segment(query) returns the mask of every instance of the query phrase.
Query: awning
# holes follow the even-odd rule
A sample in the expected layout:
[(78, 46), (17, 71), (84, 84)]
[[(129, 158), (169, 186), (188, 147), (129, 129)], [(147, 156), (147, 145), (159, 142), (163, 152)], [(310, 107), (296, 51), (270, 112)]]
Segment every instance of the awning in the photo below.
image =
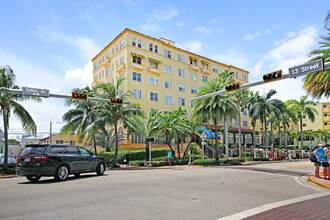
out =
[(135, 53), (131, 52), (134, 57), (138, 57), (142, 59), (144, 59), (146, 58), (142, 55)]
[(156, 59), (150, 58), (149, 59), (150, 61), (160, 64), (162, 64), (162, 62)]

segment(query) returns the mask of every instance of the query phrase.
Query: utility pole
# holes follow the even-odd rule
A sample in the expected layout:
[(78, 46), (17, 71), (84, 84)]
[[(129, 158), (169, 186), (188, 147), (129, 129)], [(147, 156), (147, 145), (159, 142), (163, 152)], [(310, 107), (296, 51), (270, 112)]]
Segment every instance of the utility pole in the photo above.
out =
[(50, 120), (50, 143), (51, 145), (52, 137), (52, 122)]

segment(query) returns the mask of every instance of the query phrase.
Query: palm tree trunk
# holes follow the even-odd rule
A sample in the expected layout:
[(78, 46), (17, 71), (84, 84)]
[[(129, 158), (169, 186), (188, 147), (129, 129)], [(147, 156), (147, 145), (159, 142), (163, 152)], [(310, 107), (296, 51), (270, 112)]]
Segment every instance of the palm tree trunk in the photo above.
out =
[(287, 150), (288, 145), (287, 141), (288, 143), (287, 136), (286, 125), (285, 122), (283, 126), (284, 128), (284, 145)]
[[(302, 121), (302, 117), (300, 117), (300, 128), (301, 132), (300, 137), (301, 135), (301, 140), (300, 153), (303, 148), (303, 134)], [(301, 157), (300, 158), (301, 160)]]
[(210, 132), (211, 139), (211, 143), (213, 150), (214, 148), (213, 138), (211, 133), (212, 133), (209, 121), (208, 123), (208, 127)]
[(181, 135), (177, 134), (177, 147), (178, 159), (180, 159), (180, 136)]
[(265, 142), (264, 141), (264, 124), (265, 123), (261, 122), (262, 126), (262, 132), (261, 145), (263, 146)]
[(92, 137), (94, 148), (95, 154), (97, 157), (97, 150), (96, 146), (95, 135), (92, 135)]
[(273, 125), (271, 122), (271, 137), (272, 145), (274, 148), (274, 138), (273, 129)]
[(240, 100), (238, 96), (237, 101), (238, 114), (238, 118), (239, 122), (238, 120), (239, 126), (238, 125), (239, 131), (239, 139), (238, 143), (239, 147), (239, 158), (243, 157), (242, 156), (241, 140), (241, 118), (240, 107), (240, 103), (239, 105)]
[(253, 126), (253, 143), (252, 141), (254, 147), (255, 145), (256, 147), (255, 138), (255, 126)]
[(115, 167), (117, 166), (117, 162), (118, 148), (118, 141), (117, 126), (117, 122), (114, 123), (115, 135), (115, 151), (114, 162), (113, 166)]
[(281, 126), (278, 127), (279, 131), (279, 145), (282, 146), (282, 140), (281, 135), (282, 137), (281, 132)]
[(229, 157), (228, 142), (228, 130), (227, 121), (225, 118), (224, 127), (225, 125), (224, 131), (225, 129), (225, 147), (226, 159), (227, 161)]
[(7, 115), (7, 108), (5, 107), (3, 107), (3, 117), (4, 131), (4, 135), (5, 141), (4, 145), (5, 147), (4, 158), (4, 162), (3, 169), (6, 170), (7, 170), (8, 166), (8, 132)]
[(214, 115), (214, 119), (215, 131), (215, 140), (216, 160), (219, 161), (219, 147), (218, 136), (217, 121), (217, 117), (218, 116)]
[(268, 147), (268, 141), (267, 128), (266, 115), (264, 115), (264, 120), (265, 124), (264, 122), (265, 126), (265, 143), (267, 149)]

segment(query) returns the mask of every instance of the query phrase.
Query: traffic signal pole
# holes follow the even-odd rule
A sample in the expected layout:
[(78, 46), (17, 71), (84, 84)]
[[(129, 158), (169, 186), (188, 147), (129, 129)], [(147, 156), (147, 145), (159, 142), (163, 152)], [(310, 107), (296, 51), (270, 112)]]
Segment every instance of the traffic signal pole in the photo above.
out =
[[(219, 95), (227, 92), (226, 91), (225, 89), (223, 90), (211, 93), (197, 97), (191, 98), (191, 101), (193, 101), (197, 100), (214, 96)], [(243, 84), (242, 83), (240, 87), (241, 89), (248, 88), (264, 84), (264, 81), (262, 80), (259, 81)], [(330, 62), (326, 62), (328, 63), (324, 63), (324, 68), (322, 69), (330, 69)], [(290, 78), (290, 74), (284, 74), (283, 77), (283, 79), (287, 79)]]

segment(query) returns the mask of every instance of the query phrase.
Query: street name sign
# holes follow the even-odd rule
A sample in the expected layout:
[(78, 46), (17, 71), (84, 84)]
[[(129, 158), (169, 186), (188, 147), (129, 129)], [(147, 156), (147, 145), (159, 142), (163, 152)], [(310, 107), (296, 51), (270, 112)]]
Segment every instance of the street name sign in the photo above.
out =
[(320, 59), (310, 62), (297, 66), (289, 68), (289, 76), (290, 78), (294, 78), (300, 76), (305, 75), (309, 73), (318, 71), (323, 70), (324, 66), (323, 65), (323, 59)]
[(22, 95), (35, 96), (49, 98), (49, 90), (45, 89), (34, 88), (26, 87), (22, 87)]

